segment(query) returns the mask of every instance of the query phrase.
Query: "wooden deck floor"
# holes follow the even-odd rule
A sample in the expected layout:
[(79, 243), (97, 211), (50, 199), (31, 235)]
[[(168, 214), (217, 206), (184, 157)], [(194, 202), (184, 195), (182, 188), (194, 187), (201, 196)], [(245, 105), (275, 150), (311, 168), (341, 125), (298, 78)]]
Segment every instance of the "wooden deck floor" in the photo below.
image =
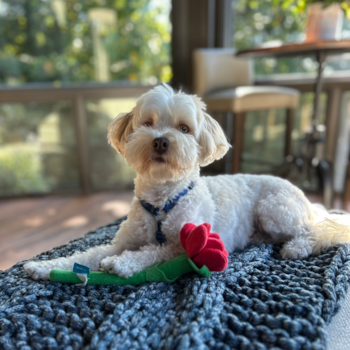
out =
[[(89, 231), (109, 223), (128, 213), (133, 191), (120, 193), (100, 193), (89, 196), (61, 196), (5, 200), (0, 201), (0, 270), (5, 270), (20, 261), (30, 258), (42, 252), (67, 243), (71, 240), (82, 236)], [(320, 202), (321, 198), (315, 195), (307, 197), (313, 202)], [(339, 200), (334, 205), (339, 208), (341, 204)], [(346, 210), (350, 211), (350, 204)]]
[(0, 270), (4, 270), (12, 266), (17, 262), (30, 258), (42, 252), (67, 243), (71, 240), (82, 236), (89, 231), (109, 223), (127, 214), (130, 208), (130, 203), (133, 196), (133, 191), (120, 193), (100, 193), (89, 196), (59, 196), (39, 198), (31, 198), (7, 200), (0, 201)]

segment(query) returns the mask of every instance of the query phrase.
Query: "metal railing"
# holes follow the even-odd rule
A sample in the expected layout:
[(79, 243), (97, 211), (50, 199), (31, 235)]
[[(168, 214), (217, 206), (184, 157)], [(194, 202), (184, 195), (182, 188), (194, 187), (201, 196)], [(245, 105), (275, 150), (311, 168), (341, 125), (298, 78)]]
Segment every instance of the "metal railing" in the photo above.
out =
[[(341, 115), (342, 96), (345, 91), (350, 91), (350, 71), (337, 71), (325, 76), (323, 83), (323, 90), (327, 95), (326, 120), (326, 133), (325, 156), (328, 161), (333, 165), (336, 156), (340, 117)], [(315, 75), (311, 74), (279, 74), (266, 77), (257, 78), (255, 83), (258, 85), (276, 85), (295, 88), (302, 92), (313, 92), (315, 87)], [(343, 205), (346, 206), (350, 201), (350, 183), (349, 179), (350, 169), (350, 159), (349, 157), (346, 173), (343, 195)], [(334, 167), (331, 172), (334, 174)]]
[[(148, 85), (110, 84), (100, 84), (94, 83), (83, 85), (74, 85), (55, 87), (51, 85), (39, 84), (29, 84), (22, 87), (0, 87), (0, 103), (56, 102), (64, 100), (72, 102), (76, 139), (77, 137), (80, 181), (81, 192), (85, 194), (91, 192), (91, 187), (89, 173), (89, 166), (90, 162), (88, 148), (87, 131), (86, 100), (93, 99), (123, 98), (138, 97), (154, 86)], [(331, 76), (324, 77), (324, 91), (328, 94), (327, 103), (327, 112), (326, 125), (327, 129), (326, 156), (328, 160), (333, 161), (336, 153), (336, 146), (340, 115), (341, 98), (344, 91), (350, 90), (350, 71), (345, 71), (341, 72), (333, 72)], [(296, 88), (302, 92), (312, 92), (314, 89), (315, 77), (311, 74), (280, 74), (264, 77), (256, 77), (256, 85), (276, 85)]]
[[(343, 92), (350, 90), (350, 71), (341, 71), (337, 72), (332, 72), (330, 76), (325, 75), (323, 86), (323, 90), (327, 95), (326, 120), (326, 127), (327, 133), (325, 155), (328, 161), (333, 161), (336, 153), (337, 139), (341, 108), (341, 100)], [(275, 85), (295, 88), (302, 92), (313, 92), (315, 85), (315, 75), (311, 74), (278, 74), (265, 77), (256, 78), (256, 85)]]
[(94, 84), (78, 85), (55, 87), (51, 85), (39, 84), (29, 84), (22, 87), (6, 87), (0, 88), (0, 103), (22, 103), (35, 102), (42, 103), (62, 101), (70, 101), (73, 107), (73, 114), (76, 138), (77, 142), (78, 162), (81, 193), (86, 194), (91, 193), (91, 186), (89, 173), (90, 165), (90, 161), (88, 149), (86, 101), (90, 99), (96, 100), (100, 99), (137, 98), (154, 86), (149, 85), (111, 84)]

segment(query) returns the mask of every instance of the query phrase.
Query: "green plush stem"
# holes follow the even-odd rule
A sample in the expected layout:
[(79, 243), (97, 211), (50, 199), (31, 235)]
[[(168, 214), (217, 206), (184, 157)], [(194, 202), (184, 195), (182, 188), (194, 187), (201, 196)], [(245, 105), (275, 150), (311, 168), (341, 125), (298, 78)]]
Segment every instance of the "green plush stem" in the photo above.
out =
[[(96, 271), (92, 271), (88, 276), (88, 284), (103, 285), (135, 285), (147, 282), (155, 282), (159, 281), (166, 282), (173, 282), (184, 274), (191, 272), (196, 272), (205, 277), (210, 277), (210, 270), (204, 265), (200, 270), (185, 253), (165, 262), (157, 264), (138, 273), (128, 278), (119, 277), (119, 276), (107, 273)], [(58, 270), (52, 270), (50, 273), (50, 280), (54, 282), (69, 283), (79, 284), (82, 281), (72, 271)]]

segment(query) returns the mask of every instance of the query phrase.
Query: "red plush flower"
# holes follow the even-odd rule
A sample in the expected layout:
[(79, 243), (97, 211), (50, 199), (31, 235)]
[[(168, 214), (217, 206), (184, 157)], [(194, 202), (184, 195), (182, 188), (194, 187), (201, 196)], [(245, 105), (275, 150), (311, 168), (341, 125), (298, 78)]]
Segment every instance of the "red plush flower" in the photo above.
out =
[(219, 234), (215, 233), (210, 233), (211, 226), (208, 222), (198, 226), (190, 223), (184, 225), (180, 233), (180, 237), (181, 243), (189, 258), (200, 268), (204, 265), (206, 265), (210, 271), (222, 271), (228, 266), (228, 253), (225, 249), (224, 243), (221, 240)]

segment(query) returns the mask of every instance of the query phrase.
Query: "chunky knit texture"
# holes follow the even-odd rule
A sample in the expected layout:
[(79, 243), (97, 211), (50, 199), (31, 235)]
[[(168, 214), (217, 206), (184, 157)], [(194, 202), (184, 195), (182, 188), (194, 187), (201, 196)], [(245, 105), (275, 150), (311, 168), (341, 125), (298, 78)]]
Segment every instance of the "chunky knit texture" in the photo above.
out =
[[(260, 349), (317, 350), (326, 349), (326, 325), (341, 306), (349, 283), (350, 271), (350, 246), (331, 249), (326, 253), (300, 261), (281, 260), (278, 246), (262, 245), (254, 246), (230, 256), (228, 268), (224, 272), (215, 273), (208, 279), (193, 275), (184, 276), (174, 283), (151, 283), (138, 286), (88, 286), (84, 288), (56, 283), (32, 281), (22, 269), (23, 263), (19, 263), (10, 269), (0, 273), (0, 349), (66, 349), (174, 349)], [(37, 259), (51, 259), (71, 254), (76, 250), (82, 251), (92, 246), (110, 242), (121, 221), (112, 224), (89, 233), (84, 237), (40, 255)]]

